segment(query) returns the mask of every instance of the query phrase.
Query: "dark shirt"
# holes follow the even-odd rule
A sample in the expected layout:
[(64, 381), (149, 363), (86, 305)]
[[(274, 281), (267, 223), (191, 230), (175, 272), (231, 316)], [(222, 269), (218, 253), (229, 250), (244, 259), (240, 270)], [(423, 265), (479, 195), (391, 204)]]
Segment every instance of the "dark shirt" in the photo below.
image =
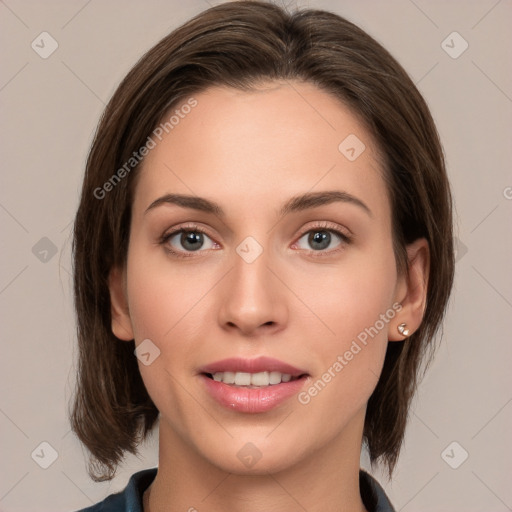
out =
[[(157, 472), (157, 468), (153, 468), (138, 472), (132, 475), (127, 485), (123, 491), (109, 496), (99, 503), (90, 507), (83, 509), (77, 512), (143, 512), (142, 498), (144, 492), (154, 480)], [(371, 475), (360, 469), (360, 489), (363, 502), (368, 512), (395, 512), (384, 491), (377, 481)]]

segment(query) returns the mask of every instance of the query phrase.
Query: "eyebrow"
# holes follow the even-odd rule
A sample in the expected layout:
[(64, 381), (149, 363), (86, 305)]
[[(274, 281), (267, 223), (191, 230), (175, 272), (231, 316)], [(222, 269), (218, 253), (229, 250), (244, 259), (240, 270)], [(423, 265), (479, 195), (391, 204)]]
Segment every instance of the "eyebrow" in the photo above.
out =
[[(367, 213), (371, 217), (373, 217), (371, 210), (362, 200), (344, 191), (326, 191), (324, 192), (310, 192), (295, 196), (289, 199), (282, 207), (279, 213), (279, 217), (288, 215), (288, 214), (338, 202), (353, 204), (357, 206)], [(179, 194), (166, 194), (152, 202), (145, 211), (145, 215), (148, 211), (165, 204), (173, 204), (185, 208), (193, 209), (212, 214), (225, 219), (225, 213), (221, 206), (214, 202), (205, 198), (195, 196)]]

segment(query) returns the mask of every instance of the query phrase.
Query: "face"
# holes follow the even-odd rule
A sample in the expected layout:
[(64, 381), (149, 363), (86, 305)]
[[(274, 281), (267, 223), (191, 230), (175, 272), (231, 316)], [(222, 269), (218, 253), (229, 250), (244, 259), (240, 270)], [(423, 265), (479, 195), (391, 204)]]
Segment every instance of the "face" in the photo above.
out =
[(250, 93), (216, 86), (194, 96), (197, 103), (147, 155), (135, 189), (126, 268), (112, 273), (113, 331), (120, 339), (133, 340), (144, 355), (138, 363), (146, 388), (160, 412), (160, 443), (233, 473), (280, 471), (338, 446), (353, 447), (359, 452), (366, 404), (380, 376), (388, 340), (393, 338), (406, 310), (396, 303), (403, 301), (407, 285), (397, 273), (392, 241), (390, 202), (374, 142), (357, 118), (335, 98), (307, 83), (269, 83)]

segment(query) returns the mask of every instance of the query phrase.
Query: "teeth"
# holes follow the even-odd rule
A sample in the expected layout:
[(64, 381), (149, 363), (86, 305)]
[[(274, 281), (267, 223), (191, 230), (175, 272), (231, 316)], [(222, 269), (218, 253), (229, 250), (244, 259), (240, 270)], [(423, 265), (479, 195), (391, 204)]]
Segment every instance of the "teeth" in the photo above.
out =
[(240, 372), (236, 372), (235, 375), (235, 385), (240, 386), (246, 386), (251, 384), (251, 375), (250, 373)]
[(280, 372), (272, 371), (269, 375), (269, 380), (270, 384), (279, 384), (281, 381), (282, 375)]
[(224, 374), (223, 381), (227, 384), (234, 384), (235, 382), (235, 373), (233, 372), (225, 372)]
[(259, 372), (261, 373), (256, 373), (251, 375), (251, 385), (256, 386), (268, 386), (269, 384), (269, 372)]
[(271, 372), (265, 371), (263, 372), (254, 373), (240, 372), (217, 372), (213, 374), (213, 379), (218, 382), (222, 382), (226, 384), (233, 384), (237, 386), (252, 386), (263, 387), (288, 382), (292, 379), (290, 374), (282, 374), (281, 372), (273, 371)]

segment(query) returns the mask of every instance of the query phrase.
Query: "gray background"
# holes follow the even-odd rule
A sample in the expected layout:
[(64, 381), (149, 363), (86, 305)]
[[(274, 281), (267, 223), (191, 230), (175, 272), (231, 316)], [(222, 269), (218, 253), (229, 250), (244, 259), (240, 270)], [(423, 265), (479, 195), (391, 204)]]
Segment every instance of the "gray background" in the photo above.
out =
[[(129, 457), (112, 483), (93, 484), (86, 474), (83, 450), (69, 428), (66, 412), (74, 381), (75, 336), (71, 294), (70, 233), (86, 156), (100, 113), (123, 76), (141, 55), (170, 30), (217, 1), (42, 1), (0, 0), (0, 32), (3, 61), (0, 82), (2, 160), (0, 210), (3, 242), (0, 271), (0, 298), (2, 337), (0, 420), (1, 443), (0, 506), (1, 511), (69, 511), (84, 507), (123, 487), (133, 472), (157, 464), (156, 436), (149, 441), (140, 458)], [(512, 105), (511, 40), (512, 3), (508, 0), (456, 1), (394, 0), (389, 2), (312, 0), (286, 3), (332, 10), (355, 22), (377, 39), (403, 64), (429, 103), (444, 144), (457, 210), (458, 261), (455, 289), (444, 327), (444, 338), (435, 361), (422, 384), (412, 410), (404, 448), (392, 484), (376, 472), (398, 511), (512, 511), (511, 402), (512, 239), (511, 232), (512, 187), (510, 130)], [(58, 42), (58, 49), (44, 60), (30, 45), (45, 30)], [(456, 30), (470, 46), (455, 59), (465, 42), (450, 35)], [(52, 454), (58, 457), (47, 469), (39, 467), (52, 461)], [(207, 499), (200, 511), (209, 509)], [(464, 450), (470, 455), (463, 463)]]

